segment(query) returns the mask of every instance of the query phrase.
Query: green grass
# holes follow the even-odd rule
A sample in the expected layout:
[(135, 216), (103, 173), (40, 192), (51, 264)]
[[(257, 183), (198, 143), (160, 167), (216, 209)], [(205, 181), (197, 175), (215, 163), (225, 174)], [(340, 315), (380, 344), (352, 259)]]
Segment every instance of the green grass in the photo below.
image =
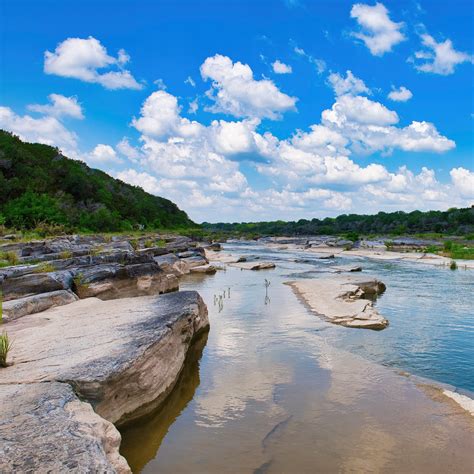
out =
[(474, 245), (465, 245), (449, 241), (444, 242), (443, 247), (432, 245), (429, 246), (424, 249), (425, 252), (445, 256), (454, 259), (474, 259)]

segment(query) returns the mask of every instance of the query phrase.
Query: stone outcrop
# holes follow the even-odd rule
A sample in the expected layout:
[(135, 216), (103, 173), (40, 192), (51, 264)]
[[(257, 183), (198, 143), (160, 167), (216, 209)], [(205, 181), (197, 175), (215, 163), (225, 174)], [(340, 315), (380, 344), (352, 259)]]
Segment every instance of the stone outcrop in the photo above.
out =
[(300, 296), (312, 311), (333, 323), (352, 328), (383, 329), (388, 326), (389, 322), (377, 312), (372, 300), (377, 295), (385, 291), (385, 285), (377, 279), (357, 279), (343, 276), (330, 278), (311, 279), (288, 282), (298, 296)]
[(97, 297), (104, 300), (160, 294), (178, 290), (179, 286), (178, 278), (196, 268), (195, 273), (213, 274), (215, 270), (209, 266), (204, 249), (187, 237), (172, 235), (148, 235), (137, 238), (124, 236), (105, 237), (100, 235), (88, 236), (67, 236), (25, 243), (21, 242), (10, 242), (0, 245), (0, 252), (14, 253), (21, 264), (0, 269), (0, 283), (9, 318), (15, 318), (41, 311), (54, 306), (67, 304), (75, 300), (71, 292), (81, 298)]
[(71, 290), (59, 290), (57, 291), (49, 292), (8, 301), (3, 303), (3, 317), (4, 323), (21, 317), (30, 314), (41, 312), (53, 307), (60, 306), (72, 303), (79, 299)]
[(11, 353), (11, 366), (0, 370), (0, 472), (131, 472), (126, 462), (119, 454), (120, 435), (113, 424), (119, 425), (144, 415), (155, 409), (171, 391), (182, 369), (186, 354), (194, 337), (208, 326), (207, 308), (197, 292), (187, 291), (157, 296), (106, 301), (90, 298), (15, 320), (6, 324), (9, 336), (15, 341)]
[(207, 309), (198, 292), (186, 291), (151, 297), (103, 301), (91, 298), (13, 321), (6, 326), (9, 335), (15, 342), (11, 354), (12, 366), (2, 370), (0, 384), (27, 383), (58, 381), (70, 383), (83, 400), (89, 401), (103, 417), (114, 423), (120, 422), (137, 416), (137, 411), (162, 396), (170, 390), (180, 369), (190, 342), (196, 333), (208, 326)]
[(0, 429), (0, 471), (6, 473), (22, 472), (47, 473), (79, 472), (114, 473), (122, 474), (131, 472), (126, 460), (118, 453), (121, 437), (115, 426), (95, 413), (90, 404), (80, 401), (70, 385), (64, 383), (52, 382), (46, 383), (0, 385), (0, 412), (1, 416)]
[(176, 275), (168, 275), (160, 268), (155, 261), (148, 263), (129, 265), (120, 265), (116, 264), (92, 266), (81, 269), (75, 272), (74, 285), (75, 291), (80, 298), (97, 297), (104, 300), (119, 298), (138, 296), (142, 296), (165, 293), (177, 290), (179, 286)]

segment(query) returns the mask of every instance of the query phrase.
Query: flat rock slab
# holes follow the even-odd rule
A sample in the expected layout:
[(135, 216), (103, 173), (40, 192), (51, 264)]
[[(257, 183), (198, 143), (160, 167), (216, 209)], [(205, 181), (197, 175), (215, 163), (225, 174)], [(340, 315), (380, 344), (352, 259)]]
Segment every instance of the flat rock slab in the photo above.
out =
[(207, 308), (197, 292), (185, 291), (150, 297), (129, 298), (107, 301), (91, 298), (16, 320), (4, 325), (13, 343), (10, 360), (14, 364), (0, 371), (0, 386), (15, 384), (30, 384), (42, 382), (68, 382), (81, 399), (90, 403), (98, 414), (113, 423), (119, 424), (140, 416), (152, 410), (171, 391), (182, 368), (186, 353), (195, 334), (208, 325)]
[(364, 279), (345, 276), (331, 278), (311, 279), (288, 282), (298, 296), (302, 298), (312, 311), (326, 318), (330, 322), (348, 327), (372, 329), (384, 329), (390, 323), (376, 311), (372, 301), (364, 298), (381, 294), (385, 289), (385, 284), (375, 279)]
[(40, 312), (56, 306), (60, 306), (72, 303), (79, 299), (71, 290), (60, 290), (51, 292), (39, 294), (5, 302), (3, 304), (3, 321), (8, 322), (26, 315)]
[(275, 268), (276, 265), (272, 262), (266, 262), (261, 261), (257, 262), (243, 262), (230, 264), (235, 267), (240, 268), (247, 270), (256, 270), (271, 269)]
[(105, 420), (95, 413), (90, 404), (80, 401), (70, 385), (56, 382), (45, 383), (0, 385), (0, 472), (5, 473), (23, 472), (40, 473), (88, 472), (100, 473), (129, 473), (130, 469), (125, 459), (119, 454), (120, 434), (112, 423)]

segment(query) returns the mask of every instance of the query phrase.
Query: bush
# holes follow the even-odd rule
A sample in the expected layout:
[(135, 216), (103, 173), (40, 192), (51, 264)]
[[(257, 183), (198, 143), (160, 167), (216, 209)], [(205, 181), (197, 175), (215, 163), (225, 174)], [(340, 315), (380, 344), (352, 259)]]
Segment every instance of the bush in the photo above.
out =
[(457, 261), (452, 260), (450, 264), (450, 269), (452, 270), (456, 270), (458, 267), (457, 263), (455, 262)]
[(41, 223), (56, 224), (66, 224), (66, 219), (64, 213), (60, 208), (58, 200), (46, 194), (38, 194), (31, 191), (27, 191), (18, 198), (12, 200), (5, 205), (4, 212), (7, 224), (18, 229), (32, 229)]

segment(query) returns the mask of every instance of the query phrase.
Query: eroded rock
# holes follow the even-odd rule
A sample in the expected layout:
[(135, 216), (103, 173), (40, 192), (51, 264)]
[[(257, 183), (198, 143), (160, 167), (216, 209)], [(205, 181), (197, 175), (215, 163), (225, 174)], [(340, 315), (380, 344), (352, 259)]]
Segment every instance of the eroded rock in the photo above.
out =
[(121, 437), (115, 426), (95, 413), (90, 404), (80, 401), (69, 384), (52, 382), (46, 383), (0, 385), (0, 471), (4, 473), (24, 472), (39, 473), (87, 472), (102, 473), (116, 473), (123, 474), (131, 472), (127, 462), (119, 453)]
[(336, 278), (306, 279), (288, 283), (305, 302), (311, 310), (333, 323), (348, 327), (372, 329), (384, 329), (390, 323), (376, 311), (372, 300), (364, 299), (381, 294), (385, 289), (385, 285), (377, 279), (358, 279), (340, 276)]
[(7, 323), (8, 334), (15, 343), (12, 348), (10, 359), (12, 365), (1, 370), (0, 385), (66, 382), (71, 385), (81, 400), (89, 402), (98, 414), (117, 425), (143, 415), (154, 409), (171, 391), (182, 368), (186, 353), (194, 336), (209, 325), (206, 306), (197, 292), (185, 291), (172, 293), (160, 296), (103, 301), (93, 298), (78, 301), (69, 305), (55, 308)]

